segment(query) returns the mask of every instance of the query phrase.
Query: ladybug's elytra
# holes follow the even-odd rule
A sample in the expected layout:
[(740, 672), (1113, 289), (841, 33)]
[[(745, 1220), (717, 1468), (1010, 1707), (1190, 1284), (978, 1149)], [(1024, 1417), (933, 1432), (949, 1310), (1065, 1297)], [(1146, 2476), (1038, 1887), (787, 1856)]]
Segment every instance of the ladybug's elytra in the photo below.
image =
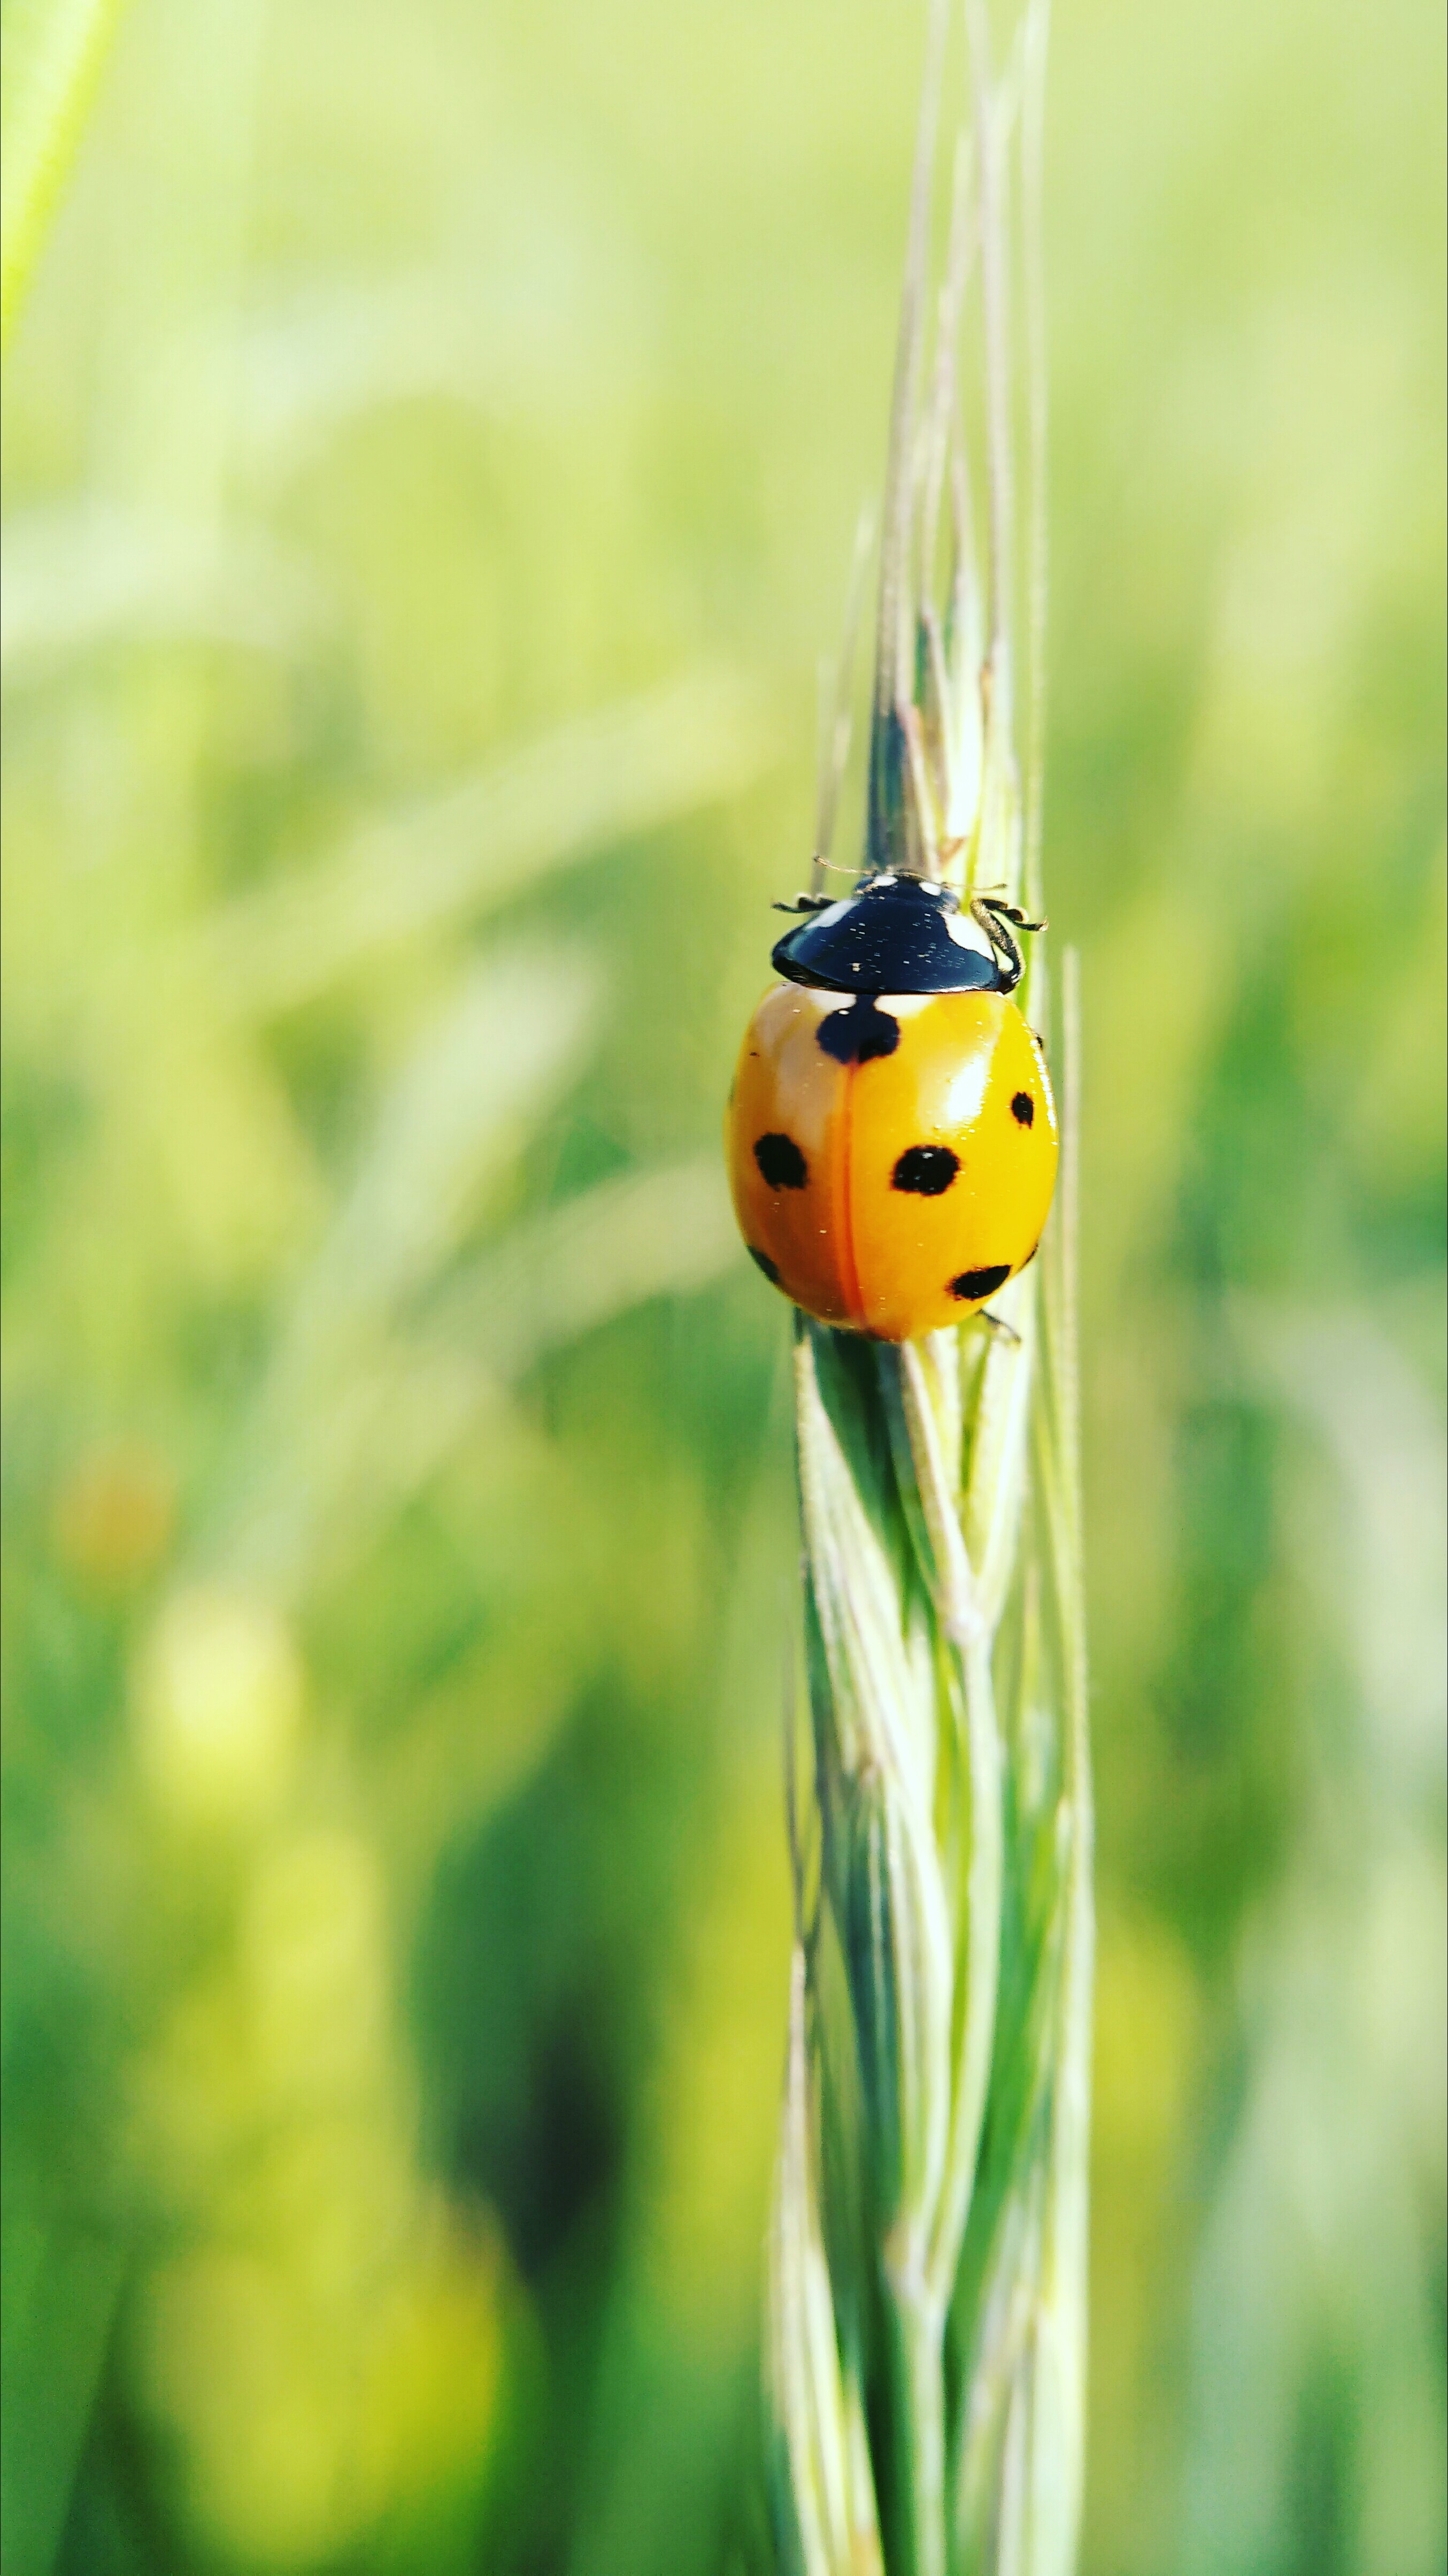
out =
[(964, 912), (950, 889), (901, 872), (877, 871), (837, 904), (801, 899), (802, 921), (775, 945), (772, 962), (781, 979), (758, 1005), (744, 1039), (727, 1115), (726, 1138), (734, 1205), (750, 1256), (782, 1292), (816, 1319), (895, 1343), (975, 1313), (1034, 1256), (1050, 1206), (1058, 1161), (1057, 1119), (1042, 1048), (1010, 996), (1023, 970), (1013, 928), (1033, 928), (1012, 905), (978, 896)]

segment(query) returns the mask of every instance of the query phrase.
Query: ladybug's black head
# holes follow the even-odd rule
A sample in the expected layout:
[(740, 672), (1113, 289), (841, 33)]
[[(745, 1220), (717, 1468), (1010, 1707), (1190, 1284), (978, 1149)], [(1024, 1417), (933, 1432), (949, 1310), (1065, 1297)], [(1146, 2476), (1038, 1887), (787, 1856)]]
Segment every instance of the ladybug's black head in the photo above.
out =
[(1035, 929), (1013, 905), (976, 896), (965, 913), (952, 889), (911, 875), (882, 870), (863, 879), (850, 896), (820, 906), (810, 898), (805, 918), (778, 940), (772, 952), (773, 967), (785, 979), (818, 988), (863, 994), (928, 994), (977, 990), (1010, 992), (1020, 980), (1023, 962), (1011, 926)]

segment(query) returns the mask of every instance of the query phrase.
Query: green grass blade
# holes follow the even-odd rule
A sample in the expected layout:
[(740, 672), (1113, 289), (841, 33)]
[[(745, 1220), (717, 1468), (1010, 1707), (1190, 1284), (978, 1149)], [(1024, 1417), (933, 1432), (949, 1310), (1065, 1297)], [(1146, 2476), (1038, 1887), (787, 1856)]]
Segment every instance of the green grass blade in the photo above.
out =
[[(1075, 960), (1061, 989), (1064, 1168), (1042, 1261), (1003, 1290), (994, 1317), (893, 1350), (806, 1322), (797, 1331), (796, 1417), (815, 1772), (806, 1814), (792, 1802), (792, 1841), (820, 1854), (819, 1919), (801, 1949), (782, 2173), (804, 2173), (789, 2125), (817, 2097), (831, 2149), (810, 2170), (808, 2286), (801, 2236), (789, 2275), (809, 2316), (781, 2320), (784, 2271), (776, 2261), (772, 2393), (779, 2531), (794, 2534), (785, 2564), (832, 2571), (844, 2540), (826, 2540), (822, 2496), (842, 2493), (846, 2447), (839, 2391), (857, 2373), (886, 2576), (1069, 2576), (1075, 2562), (1083, 2447), (1086, 2185), (1092, 1956), (1091, 1823), (1080, 1545), (1075, 1276), (1079, 1054)], [(974, 171), (980, 256), (988, 545), (983, 604), (968, 551), (969, 473), (948, 413), (953, 351), (936, 354), (933, 437), (916, 438), (929, 194), (941, 64), (932, 46), (921, 121), (886, 506), (866, 860), (927, 865), (948, 846), (967, 886), (1036, 890), (1040, 857), (1044, 415), (1040, 386), (1030, 390), (1025, 563), (1015, 498), (1008, 217), (1017, 159), (1027, 192), (1039, 184), (1043, 4), (1032, 8), (1009, 76), (991, 74), (984, 8), (969, 7), (975, 150), (959, 151), (940, 327), (954, 335), (966, 276), (959, 174)], [(953, 468), (956, 555), (943, 611), (932, 599), (946, 453)], [(1011, 680), (1022, 591), (1027, 635), (1027, 783), (1023, 799)], [(1039, 237), (1025, 245), (1028, 372), (1040, 369)], [(1020, 999), (1041, 1027), (1052, 1018), (1044, 946), (1035, 943)], [(805, 2343), (814, 2403), (805, 2440), (800, 2394)]]
[(9, 0), (0, 17), (0, 45), (4, 52), (3, 105), (0, 115), (0, 343), (6, 346), (89, 110), (107, 45), (120, 10), (120, 0)]

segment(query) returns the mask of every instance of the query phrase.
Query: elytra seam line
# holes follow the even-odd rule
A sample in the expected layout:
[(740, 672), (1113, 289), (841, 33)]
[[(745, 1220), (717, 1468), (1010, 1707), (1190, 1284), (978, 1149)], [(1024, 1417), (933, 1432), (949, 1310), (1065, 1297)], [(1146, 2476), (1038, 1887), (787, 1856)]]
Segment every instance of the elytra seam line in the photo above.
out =
[(860, 1070), (859, 1064), (846, 1065), (842, 1115), (840, 1213), (840, 1264), (841, 1284), (850, 1318), (857, 1328), (863, 1328), (866, 1323), (854, 1248), (852, 1212), (854, 1087)]

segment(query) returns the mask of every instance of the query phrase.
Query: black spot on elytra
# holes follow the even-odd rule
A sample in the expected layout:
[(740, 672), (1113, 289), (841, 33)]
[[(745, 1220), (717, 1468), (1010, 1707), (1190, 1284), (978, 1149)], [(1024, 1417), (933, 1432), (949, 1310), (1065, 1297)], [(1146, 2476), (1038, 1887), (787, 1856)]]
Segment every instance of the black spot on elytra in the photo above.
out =
[(823, 1051), (842, 1064), (861, 1063), (893, 1054), (899, 1044), (900, 1024), (892, 1015), (879, 1009), (873, 997), (863, 995), (846, 1007), (831, 1013), (822, 1020), (817, 1031), (817, 1043)]
[(951, 1185), (960, 1167), (958, 1157), (948, 1146), (918, 1145), (907, 1149), (898, 1159), (892, 1172), (892, 1186), (895, 1190), (930, 1197), (942, 1195)]
[(765, 1254), (752, 1245), (745, 1245), (749, 1256), (768, 1280), (777, 1287), (780, 1283), (780, 1274), (774, 1262)]
[(962, 1302), (974, 1302), (988, 1297), (1009, 1278), (1011, 1265), (1006, 1264), (981, 1267), (963, 1272), (951, 1280), (949, 1284), (951, 1295)]
[(1017, 1122), (1024, 1127), (1030, 1127), (1033, 1122), (1035, 1106), (1033, 1096), (1027, 1091), (1019, 1091), (1013, 1096), (1011, 1104), (1012, 1113)]
[(753, 1148), (756, 1165), (769, 1188), (802, 1189), (807, 1183), (808, 1169), (805, 1157), (795, 1142), (784, 1133), (768, 1133), (758, 1138)]

